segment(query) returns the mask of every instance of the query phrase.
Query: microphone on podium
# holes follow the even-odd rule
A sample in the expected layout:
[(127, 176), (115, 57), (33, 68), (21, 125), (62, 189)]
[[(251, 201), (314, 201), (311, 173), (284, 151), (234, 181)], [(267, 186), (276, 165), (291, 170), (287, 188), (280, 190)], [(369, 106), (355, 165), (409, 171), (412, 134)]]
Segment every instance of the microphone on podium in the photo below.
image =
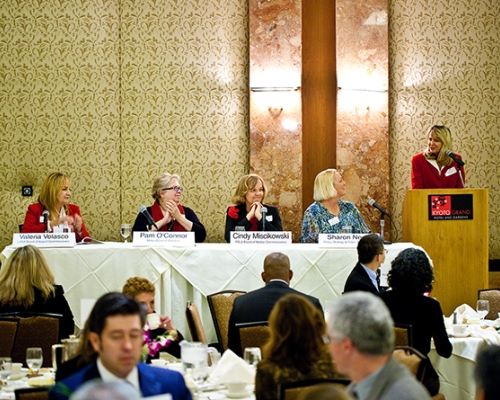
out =
[(44, 232), (48, 232), (48, 217), (50, 216), (50, 212), (48, 210), (44, 210), (42, 214), (43, 218), (44, 230)]
[(374, 199), (370, 199), (368, 203), (372, 206), (376, 208), (384, 215), (386, 215), (390, 217), (390, 213), (389, 215), (381, 206), (376, 203)]
[(262, 230), (265, 231), (265, 227), (266, 217), (267, 211), (268, 211), (266, 207), (262, 207), (261, 209), (262, 217)]
[(459, 167), (464, 165), (466, 163), (463, 161), (453, 153), (449, 150), (448, 150), (444, 153), (451, 158), (457, 163)]
[(143, 205), (141, 205), (139, 209), (141, 213), (145, 216), (149, 223), (148, 226), (153, 226), (158, 230), (159, 230), (157, 224), (156, 226), (155, 222), (147, 210), (147, 208)]

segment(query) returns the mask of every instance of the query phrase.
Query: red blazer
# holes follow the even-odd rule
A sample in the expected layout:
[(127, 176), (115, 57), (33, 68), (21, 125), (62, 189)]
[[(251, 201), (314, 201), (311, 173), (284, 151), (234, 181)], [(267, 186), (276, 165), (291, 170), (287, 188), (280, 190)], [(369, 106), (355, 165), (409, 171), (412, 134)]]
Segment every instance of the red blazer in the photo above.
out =
[[(26, 214), (24, 223), (21, 232), (24, 233), (44, 233), (44, 227), (42, 214), (45, 209), (41, 203), (34, 203), (28, 206), (28, 210)], [(84, 223), (82, 218), (82, 230), (81, 234), (75, 233), (76, 237), (76, 241), (79, 242), (85, 237), (90, 236), (87, 231)], [(69, 212), (70, 216), (77, 214), (81, 215), (79, 207), (73, 204), (68, 204)]]
[[(454, 161), (448, 166), (444, 168), (440, 171), (436, 168), (424, 157), (423, 153), (419, 153), (412, 158), (412, 170), (411, 175), (412, 185), (412, 189), (456, 188), (463, 188), (462, 182), (458, 173), (458, 164)], [(460, 170), (465, 184), (465, 173), (463, 167)], [(456, 156), (461, 159), (461, 156), (455, 153)]]

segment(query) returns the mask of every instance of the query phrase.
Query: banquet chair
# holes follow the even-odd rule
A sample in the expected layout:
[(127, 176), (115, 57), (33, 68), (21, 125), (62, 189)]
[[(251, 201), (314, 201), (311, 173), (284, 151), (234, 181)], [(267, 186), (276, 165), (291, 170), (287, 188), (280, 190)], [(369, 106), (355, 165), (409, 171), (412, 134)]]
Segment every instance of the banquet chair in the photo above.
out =
[(262, 349), (263, 345), (267, 342), (270, 336), (270, 329), (267, 321), (260, 321), (256, 322), (240, 323), (234, 324), (239, 333), (240, 342), (241, 354), (244, 354), (244, 349), (248, 347), (258, 347)]
[(9, 318), (5, 319), (0, 319), (0, 357), (11, 357), (12, 351), (14, 346), (15, 338), (17, 330), (17, 321), (13, 320)]
[[(414, 348), (407, 346), (398, 346), (394, 348), (393, 355), (396, 360), (406, 366), (411, 373), (415, 376), (417, 380), (426, 386), (426, 376), (429, 376), (427, 369), (429, 368), (434, 372), (429, 359), (423, 354)], [(445, 400), (445, 396), (441, 393), (438, 393), (431, 397), (432, 400)]]
[(192, 340), (193, 341), (199, 342), (207, 344), (207, 340), (206, 335), (198, 309), (196, 305), (190, 301), (188, 301), (186, 307), (186, 317), (188, 324), (189, 330), (191, 334)]
[(404, 324), (394, 323), (395, 345), (396, 346), (407, 346), (412, 347), (413, 345), (412, 330), (412, 326), (407, 324)]
[(278, 400), (296, 400), (302, 392), (310, 388), (315, 385), (324, 384), (333, 384), (340, 388), (344, 388), (350, 384), (350, 380), (345, 378), (339, 378), (335, 379), (317, 379), (305, 380), (293, 382), (288, 382), (282, 383), (278, 385)]
[(41, 347), (43, 352), (43, 367), (51, 367), (51, 351), (52, 345), (60, 343), (61, 325), (63, 316), (60, 314), (44, 313), (28, 312), (11, 312), (1, 314), (0, 315), (1, 320), (11, 320), (17, 322), (17, 328), (11, 355), (12, 361), (25, 363), (26, 359), (26, 349), (30, 347)]
[(220, 351), (223, 352), (228, 348), (228, 334), (229, 320), (233, 304), (235, 298), (246, 293), (245, 291), (224, 290), (207, 296), (207, 299), (214, 324)]
[(478, 290), (478, 300), (489, 300), (489, 311), (485, 318), (486, 319), (495, 320), (499, 318), (500, 306), (500, 288), (494, 288), (492, 289)]
[(22, 388), (14, 390), (15, 398), (17, 400), (49, 400), (49, 393), (50, 387), (32, 387), (30, 388)]

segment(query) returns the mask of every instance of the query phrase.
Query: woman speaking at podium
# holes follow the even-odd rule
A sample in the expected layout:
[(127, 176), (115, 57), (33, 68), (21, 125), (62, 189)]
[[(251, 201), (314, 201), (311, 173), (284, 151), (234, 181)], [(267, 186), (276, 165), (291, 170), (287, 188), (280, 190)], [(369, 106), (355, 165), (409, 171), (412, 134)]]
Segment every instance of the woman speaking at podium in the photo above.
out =
[(412, 189), (458, 188), (463, 188), (465, 183), (465, 173), (463, 167), (464, 164), (460, 155), (452, 153), (451, 148), (452, 142), (450, 129), (445, 126), (434, 125), (430, 128), (427, 134), (427, 147), (423, 152), (416, 155), (412, 158), (412, 171), (411, 175), (412, 185)]

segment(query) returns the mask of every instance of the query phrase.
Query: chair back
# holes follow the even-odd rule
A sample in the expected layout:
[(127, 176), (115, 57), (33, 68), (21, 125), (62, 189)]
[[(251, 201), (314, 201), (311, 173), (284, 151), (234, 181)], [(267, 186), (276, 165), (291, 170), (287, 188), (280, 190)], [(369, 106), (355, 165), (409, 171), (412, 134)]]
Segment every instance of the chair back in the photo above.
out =
[(205, 331), (202, 322), (198, 309), (196, 305), (190, 301), (188, 301), (186, 307), (186, 317), (191, 335), (193, 341), (199, 342), (207, 344), (207, 340)]
[(270, 329), (267, 321), (259, 321), (257, 322), (241, 323), (237, 323), (235, 326), (239, 333), (240, 341), (241, 354), (244, 354), (244, 349), (248, 347), (257, 347), (262, 348), (266, 344), (269, 339), (270, 335)]
[(499, 317), (500, 307), (500, 288), (493, 288), (495, 289), (478, 290), (478, 300), (489, 300), (489, 312), (485, 317), (486, 319), (495, 320)]
[[(297, 400), (308, 390), (317, 385), (334, 385), (338, 388), (344, 388), (350, 384), (350, 379), (338, 378), (336, 379), (317, 379), (305, 380), (293, 382), (288, 382), (282, 383), (278, 385), (278, 390), (279, 400)], [(346, 398), (351, 398), (347, 396)]]
[(49, 400), (49, 387), (34, 387), (32, 388), (22, 388), (14, 390), (15, 398), (17, 400)]
[(10, 313), (5, 313), (0, 315), (0, 319), (15, 321), (17, 325), (17, 329), (11, 354), (12, 361), (25, 363), (26, 359), (26, 349), (30, 347), (41, 347), (43, 351), (43, 367), (51, 367), (51, 351), (52, 345), (60, 343), (61, 324), (63, 316), (60, 314), (25, 312), (14, 312)]
[(225, 351), (228, 347), (228, 334), (229, 320), (235, 298), (246, 293), (243, 291), (237, 291), (227, 290), (212, 294), (207, 296), (207, 299), (212, 317), (221, 353)]
[(0, 357), (11, 357), (16, 335), (17, 329), (17, 321), (9, 318), (7, 319), (0, 319)]
[(395, 346), (407, 346), (412, 347), (413, 345), (412, 330), (412, 326), (407, 324), (403, 324), (395, 323), (394, 326), (395, 342)]

